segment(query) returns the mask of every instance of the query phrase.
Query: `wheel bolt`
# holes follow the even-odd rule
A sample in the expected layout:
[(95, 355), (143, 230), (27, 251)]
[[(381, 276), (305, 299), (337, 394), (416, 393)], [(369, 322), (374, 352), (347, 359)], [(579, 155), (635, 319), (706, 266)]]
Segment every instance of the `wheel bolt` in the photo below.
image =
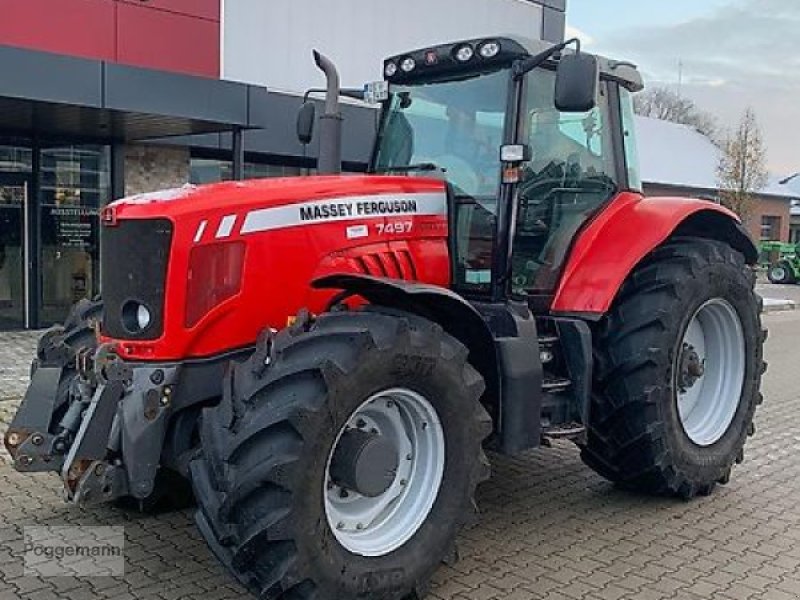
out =
[(344, 529), (344, 525), (345, 526), (343, 522), (338, 522), (336, 526), (337, 530), (341, 530)]
[(341, 498), (347, 498), (349, 495), (346, 489), (344, 489), (344, 488), (340, 490), (340, 494), (339, 494)]
[(358, 523), (356, 527), (357, 530), (363, 530), (364, 527), (362, 523)]
[(422, 423), (422, 428), (423, 430), (427, 429), (428, 425), (427, 421)]
[(18, 446), (21, 440), (21, 437), (19, 433), (14, 432), (9, 434), (7, 440), (9, 445), (12, 446)]
[(31, 439), (32, 444), (37, 446), (41, 445), (44, 441), (43, 435), (39, 434), (34, 434)]
[(363, 429), (366, 425), (366, 421), (363, 419), (358, 419), (356, 423), (356, 427), (360, 429)]
[(405, 479), (401, 479), (400, 484), (402, 486), (406, 486), (407, 484), (407, 480)]
[(413, 455), (409, 453), (409, 454), (406, 455), (406, 460), (410, 461), (413, 460)]
[(392, 408), (394, 406), (394, 402), (390, 400), (388, 401), (387, 402), (387, 406), (388, 408)]

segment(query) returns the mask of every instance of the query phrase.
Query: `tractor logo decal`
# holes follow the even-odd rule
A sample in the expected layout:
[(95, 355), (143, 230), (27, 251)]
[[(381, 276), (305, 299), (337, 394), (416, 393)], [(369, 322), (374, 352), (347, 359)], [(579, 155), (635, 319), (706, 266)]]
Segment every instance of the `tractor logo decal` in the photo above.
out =
[(241, 229), (242, 234), (252, 233), (298, 226), (357, 219), (399, 216), (434, 216), (447, 214), (446, 196), (442, 193), (418, 193), (416, 194), (395, 194), (388, 196), (359, 196), (301, 203), (252, 211), (247, 214)]

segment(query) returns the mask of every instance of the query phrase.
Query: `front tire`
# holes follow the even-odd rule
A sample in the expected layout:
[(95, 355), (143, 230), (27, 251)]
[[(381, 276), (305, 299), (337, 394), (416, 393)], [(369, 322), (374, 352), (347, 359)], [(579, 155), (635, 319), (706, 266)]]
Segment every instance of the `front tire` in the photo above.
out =
[(595, 376), (587, 442), (581, 453), (585, 462), (603, 476), (627, 488), (649, 493), (675, 495), (687, 498), (711, 493), (716, 483), (727, 483), (733, 463), (742, 461), (746, 437), (754, 432), (753, 415), (762, 398), (759, 389), (764, 367), (759, 298), (754, 294), (754, 275), (739, 252), (720, 242), (689, 238), (675, 240), (654, 251), (629, 277), (608, 315), (601, 321), (595, 336)]
[[(204, 411), (201, 428), (202, 453), (192, 464), (192, 478), (198, 503), (197, 524), (215, 554), (244, 585), (263, 598), (284, 600), (357, 598), (391, 600), (424, 595), (427, 582), (441, 560), (454, 554), (454, 539), (460, 527), (474, 512), (473, 495), (476, 485), (489, 474), (481, 443), (491, 430), (489, 418), (479, 401), (484, 388), (482, 377), (467, 363), (467, 349), (434, 323), (412, 315), (369, 310), (324, 314), (315, 321), (301, 319), (295, 326), (261, 342), (251, 359), (232, 368), (221, 404)], [(384, 485), (369, 472), (374, 459), (384, 464), (377, 475), (388, 475)], [(376, 457), (362, 464), (352, 458), (364, 451)]]
[(771, 283), (776, 284), (791, 284), (796, 282), (793, 267), (785, 261), (778, 262), (778, 264), (771, 266), (768, 272), (768, 278)]

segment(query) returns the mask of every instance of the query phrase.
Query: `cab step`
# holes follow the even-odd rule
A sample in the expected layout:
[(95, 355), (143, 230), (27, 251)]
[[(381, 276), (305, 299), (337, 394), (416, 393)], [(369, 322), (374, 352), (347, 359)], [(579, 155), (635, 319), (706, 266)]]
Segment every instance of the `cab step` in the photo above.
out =
[(542, 445), (547, 446), (554, 440), (568, 440), (577, 443), (584, 443), (586, 440), (586, 429), (584, 425), (575, 422), (551, 426), (544, 429), (542, 433)]
[(556, 393), (564, 391), (569, 388), (572, 384), (571, 380), (563, 377), (554, 377), (552, 378), (545, 378), (542, 384), (542, 390), (547, 393)]

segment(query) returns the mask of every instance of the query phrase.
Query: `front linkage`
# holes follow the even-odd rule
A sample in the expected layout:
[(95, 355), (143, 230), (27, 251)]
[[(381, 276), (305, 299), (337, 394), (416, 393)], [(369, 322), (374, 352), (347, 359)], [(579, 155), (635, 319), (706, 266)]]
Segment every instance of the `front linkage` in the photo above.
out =
[(34, 364), (31, 382), (21, 405), (5, 436), (5, 444), (14, 461), (15, 468), (22, 472), (58, 472), (63, 482), (66, 500), (79, 504), (97, 503), (130, 496), (143, 501), (153, 493), (168, 425), (174, 410), (173, 392), (179, 369), (176, 365), (153, 366), (127, 363), (119, 358), (111, 344), (73, 349), (56, 334), (50, 338), (50, 350)]

